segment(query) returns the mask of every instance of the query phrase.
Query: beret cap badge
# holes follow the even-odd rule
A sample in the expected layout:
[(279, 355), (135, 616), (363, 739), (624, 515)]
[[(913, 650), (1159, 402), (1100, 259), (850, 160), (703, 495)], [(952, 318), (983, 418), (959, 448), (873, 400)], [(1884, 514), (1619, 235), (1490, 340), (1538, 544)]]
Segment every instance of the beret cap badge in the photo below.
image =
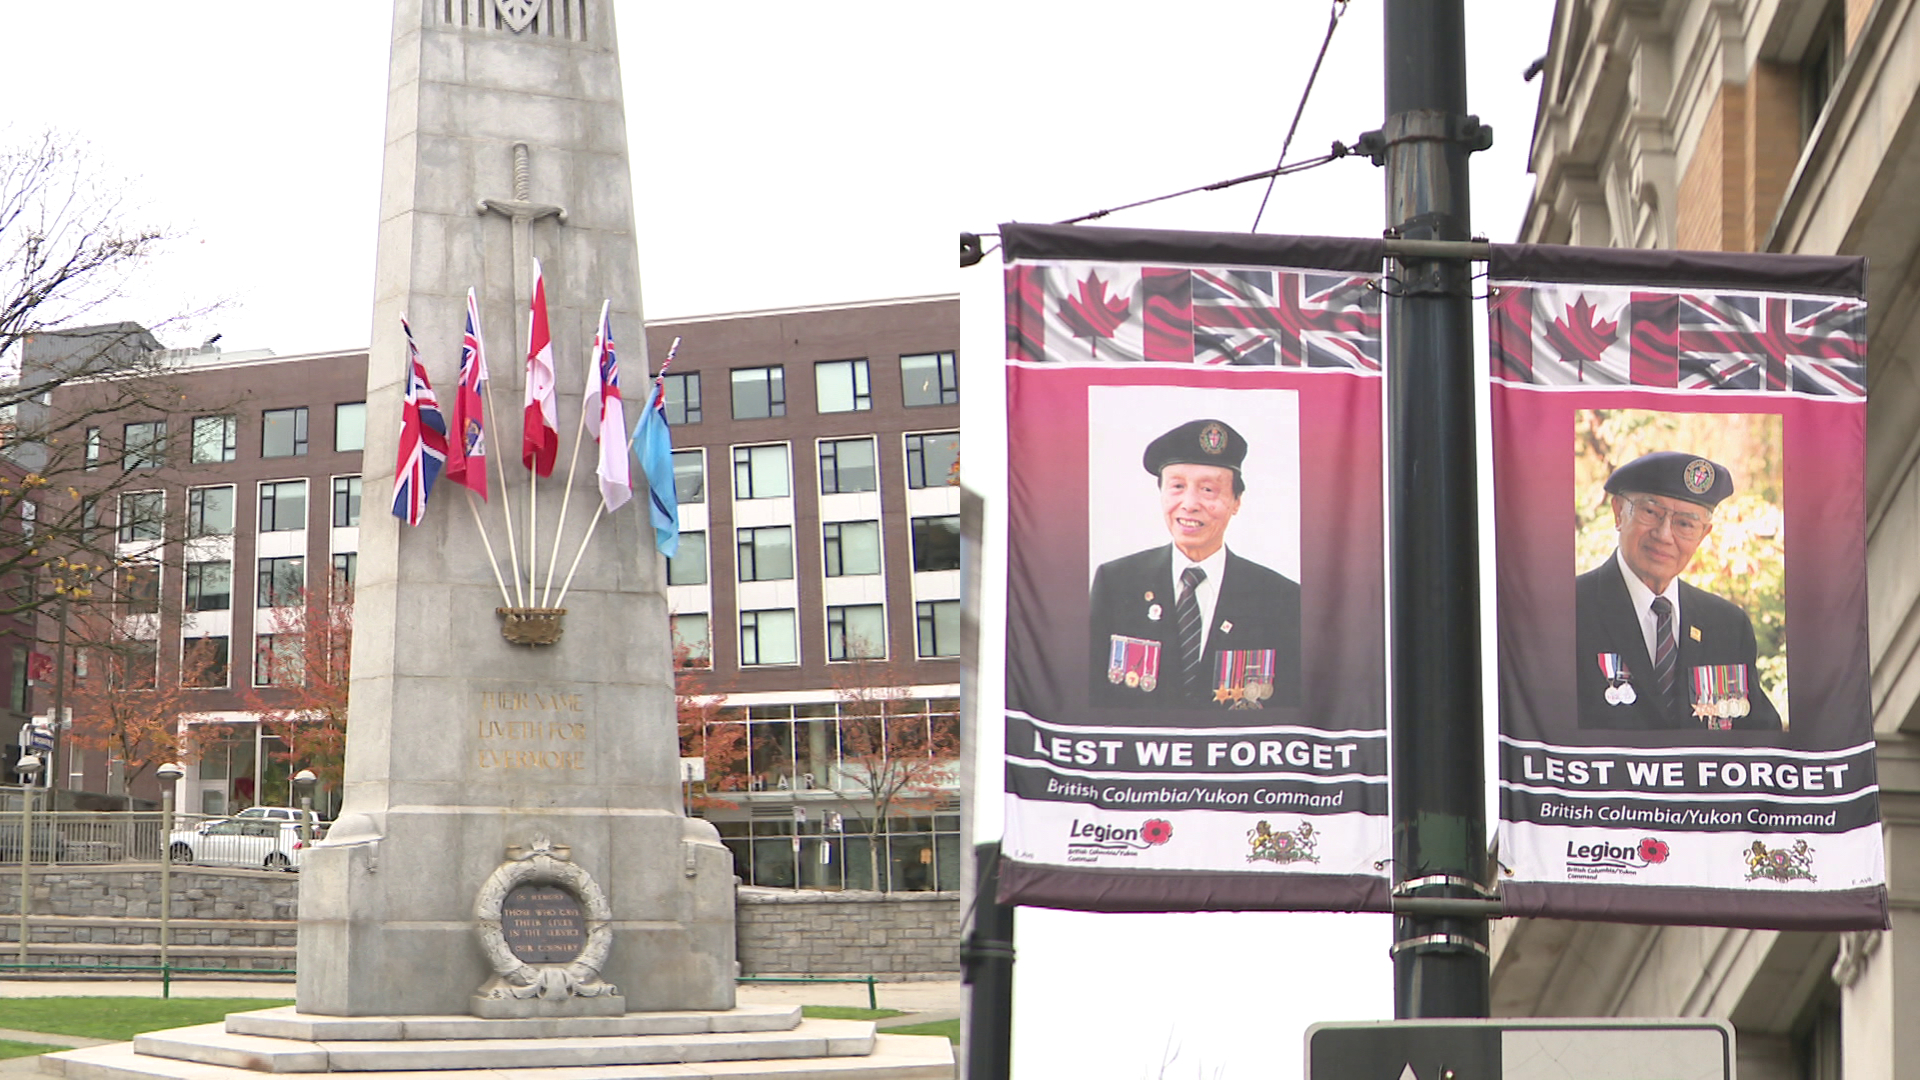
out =
[(1687, 465), (1684, 472), (1684, 482), (1688, 490), (1696, 494), (1704, 494), (1712, 488), (1715, 478), (1715, 467), (1706, 460), (1696, 458)]
[(1226, 434), (1222, 427), (1217, 423), (1208, 423), (1201, 430), (1198, 436), (1201, 449), (1209, 455), (1218, 455), (1224, 452), (1228, 442)]

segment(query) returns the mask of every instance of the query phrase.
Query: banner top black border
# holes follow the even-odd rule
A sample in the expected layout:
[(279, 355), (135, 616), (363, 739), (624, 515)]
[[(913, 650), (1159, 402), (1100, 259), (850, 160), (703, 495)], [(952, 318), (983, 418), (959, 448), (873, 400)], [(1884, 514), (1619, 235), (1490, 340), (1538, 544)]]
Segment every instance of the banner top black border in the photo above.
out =
[(1324, 237), (1008, 223), (999, 226), (1004, 259), (1073, 259), (1116, 262), (1159, 262), (1204, 265), (1252, 265), (1380, 274), (1386, 255), (1383, 241), (1341, 237)]
[(1867, 263), (1864, 257), (1789, 254), (1606, 248), (1535, 244), (1490, 244), (1489, 275), (1492, 280), (1520, 280), (1537, 282), (1700, 289), (1725, 288), (1865, 297)]

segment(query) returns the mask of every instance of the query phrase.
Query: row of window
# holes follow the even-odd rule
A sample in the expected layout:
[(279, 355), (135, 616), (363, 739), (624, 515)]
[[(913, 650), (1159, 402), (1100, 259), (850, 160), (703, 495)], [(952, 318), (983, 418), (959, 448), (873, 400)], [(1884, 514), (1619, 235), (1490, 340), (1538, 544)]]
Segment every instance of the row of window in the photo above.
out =
[[(822, 495), (878, 491), (879, 471), (877, 443), (873, 436), (818, 440), (819, 488)], [(790, 447), (785, 443), (732, 447), (734, 499), (789, 497), (793, 492)], [(947, 486), (957, 466), (959, 451), (958, 431), (906, 434), (904, 440), (907, 487), (916, 490)], [(705, 503), (705, 450), (691, 449), (674, 452), (675, 485), (680, 504)]]
[[(303, 633), (268, 633), (255, 636), (252, 684), (257, 687), (297, 686), (304, 682), (306, 674)], [(188, 637), (182, 640), (180, 685), (194, 689), (225, 689), (230, 683), (230, 639), (226, 636)], [(158, 683), (158, 650), (156, 640), (118, 642), (111, 651), (109, 679), (118, 689), (153, 690)], [(86, 678), (89, 659), (88, 650), (76, 650), (75, 675)]]
[[(261, 608), (297, 607), (306, 603), (306, 560), (304, 556), (275, 556), (256, 559), (254, 606)], [(187, 562), (184, 568), (183, 610), (190, 612), (228, 611), (233, 607), (233, 564), (228, 560)], [(154, 614), (160, 610), (160, 570), (153, 562), (132, 562), (117, 571), (117, 592), (125, 600), (129, 614)], [(339, 552), (331, 555), (333, 583), (336, 592), (353, 586), (357, 572), (357, 552)]]
[[(882, 573), (882, 541), (879, 520), (822, 523), (822, 565), (826, 578)], [(792, 580), (795, 566), (793, 527), (784, 525), (736, 528), (736, 579), (742, 582)], [(911, 518), (912, 565), (915, 572), (958, 570), (960, 565), (960, 522), (957, 514)], [(701, 585), (709, 583), (707, 537), (705, 531), (683, 532), (678, 552), (668, 563), (669, 585)]]
[[(903, 404), (908, 407), (957, 405), (959, 396), (956, 357), (952, 352), (904, 356), (900, 358)], [(872, 400), (869, 360), (863, 359), (821, 361), (814, 364), (816, 411), (822, 414), (871, 410)], [(759, 419), (785, 416), (787, 408), (785, 365), (734, 368), (728, 373), (732, 419)], [(670, 425), (701, 423), (703, 412), (700, 371), (671, 373), (665, 376), (665, 405)]]
[[(308, 407), (264, 410), (261, 415), (261, 458), (304, 457), (308, 452)], [(238, 458), (238, 417), (233, 415), (196, 416), (191, 423), (190, 461), (195, 464), (232, 462)], [(166, 420), (126, 423), (122, 430), (121, 455), (122, 469), (130, 470), (161, 467), (165, 462), (167, 439)], [(364, 401), (334, 405), (334, 451), (355, 453), (364, 449), (366, 412)], [(85, 468), (94, 469), (102, 463), (105, 450), (102, 427), (88, 427), (85, 434)]]
[[(259, 507), (257, 530), (262, 533), (305, 529), (307, 522), (307, 480), (264, 481), (258, 485)], [(227, 536), (233, 534), (236, 490), (231, 484), (187, 489), (187, 535), (191, 537)], [(123, 493), (119, 499), (118, 539), (125, 543), (162, 540), (164, 533), (165, 491), (153, 490)], [(360, 521), (362, 477), (355, 475), (332, 477), (331, 524), (336, 528), (355, 527)], [(83, 508), (83, 526), (98, 526), (96, 506), (89, 500)]]
[[(826, 609), (826, 652), (828, 661), (883, 660), (888, 656), (885, 604), (829, 605)], [(797, 612), (791, 608), (739, 612), (739, 660), (741, 667), (795, 665), (801, 662)], [(916, 654), (919, 659), (957, 658), (960, 648), (960, 600), (916, 601)], [(672, 630), (676, 647), (684, 649), (687, 660), (702, 663), (711, 660), (710, 617), (705, 612), (672, 615)]]

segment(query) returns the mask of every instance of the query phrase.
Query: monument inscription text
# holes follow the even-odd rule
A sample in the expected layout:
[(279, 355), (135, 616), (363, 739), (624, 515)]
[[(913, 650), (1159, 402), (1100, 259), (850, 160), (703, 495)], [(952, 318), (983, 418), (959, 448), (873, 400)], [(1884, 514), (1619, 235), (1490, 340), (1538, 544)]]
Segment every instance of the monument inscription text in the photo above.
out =
[(584, 717), (588, 708), (581, 694), (526, 691), (484, 691), (479, 694), (479, 713), (476, 730), (479, 741), (476, 763), (483, 770), (537, 770), (567, 772), (586, 769), (590, 726)]
[(502, 903), (500, 919), (501, 932), (508, 947), (515, 957), (527, 964), (567, 963), (575, 959), (586, 946), (587, 938), (585, 922), (579, 902), (566, 891), (551, 885), (522, 884), (510, 890)]

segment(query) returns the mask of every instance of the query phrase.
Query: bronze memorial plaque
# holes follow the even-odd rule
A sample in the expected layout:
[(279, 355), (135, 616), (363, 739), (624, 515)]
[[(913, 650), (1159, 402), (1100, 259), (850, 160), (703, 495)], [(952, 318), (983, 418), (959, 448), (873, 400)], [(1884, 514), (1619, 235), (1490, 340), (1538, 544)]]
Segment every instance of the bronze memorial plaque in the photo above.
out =
[(586, 925), (579, 901), (565, 890), (552, 885), (521, 884), (509, 891), (502, 904), (500, 922), (505, 942), (515, 957), (527, 964), (567, 963), (575, 959), (586, 945)]

